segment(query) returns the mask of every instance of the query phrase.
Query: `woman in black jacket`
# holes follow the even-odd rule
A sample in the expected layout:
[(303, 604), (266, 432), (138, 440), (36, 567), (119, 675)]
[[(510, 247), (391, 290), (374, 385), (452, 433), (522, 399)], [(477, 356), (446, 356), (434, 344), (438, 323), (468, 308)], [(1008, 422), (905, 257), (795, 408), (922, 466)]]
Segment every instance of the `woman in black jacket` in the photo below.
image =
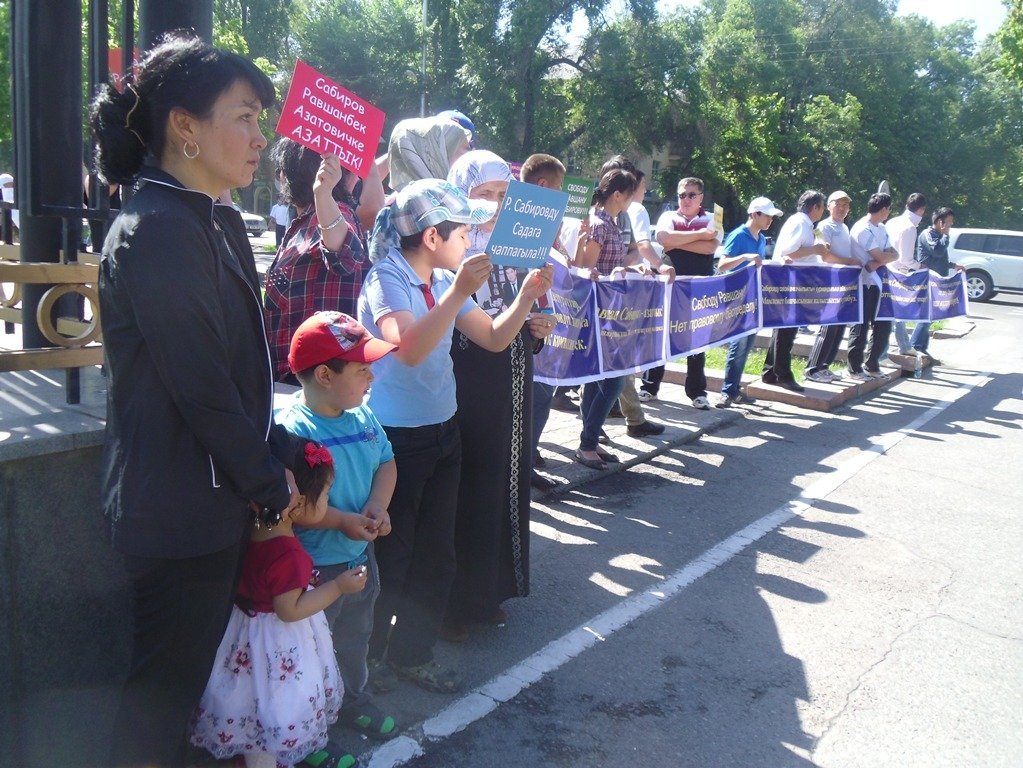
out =
[(122, 93), (108, 86), (93, 104), (92, 123), (99, 172), (106, 182), (135, 185), (135, 191), (114, 222), (104, 245), (100, 277), (100, 306), (109, 384), (108, 410), (101, 490), (109, 541), (122, 555), (133, 587), (135, 628), (133, 658), (116, 722), (114, 765), (185, 765), (187, 752), (185, 735), (189, 717), (203, 690), (230, 611), (237, 574), (253, 510), (270, 519), (295, 503), (282, 460), (290, 438), (272, 423), (272, 385), (255, 264), (239, 213), (215, 202), (223, 191), (250, 184), (266, 141), (257, 124), (260, 111), (275, 100), (272, 83), (251, 62), (188, 37), (171, 36), (150, 52)]

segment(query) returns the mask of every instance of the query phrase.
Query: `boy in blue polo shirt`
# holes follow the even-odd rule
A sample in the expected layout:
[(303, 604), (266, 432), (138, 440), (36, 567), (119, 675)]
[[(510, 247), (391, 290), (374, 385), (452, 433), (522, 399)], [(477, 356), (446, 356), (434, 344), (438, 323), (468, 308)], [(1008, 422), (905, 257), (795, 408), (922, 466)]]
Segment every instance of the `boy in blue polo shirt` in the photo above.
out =
[(440, 179), (414, 181), (397, 193), (394, 203), (379, 213), (369, 250), (374, 266), (365, 278), (358, 304), (359, 319), (374, 335), (397, 346), (396, 352), (379, 361), (369, 403), (385, 429), (393, 449), (399, 475), (389, 509), (393, 533), (376, 544), (381, 583), (370, 650), (371, 659), (383, 660), (400, 676), (430, 691), (449, 693), (461, 690), (460, 675), (435, 663), (433, 652), (455, 572), (454, 525), (459, 483), (461, 446), (457, 424), (455, 382), (449, 350), (454, 326), (482, 348), (496, 352), (505, 349), (521, 329), (534, 301), (551, 289), (552, 266), (530, 272), (508, 310), (492, 320), (471, 298), (491, 274), (491, 260), (485, 253), (466, 256), (468, 225), (487, 222), (496, 212), (493, 202), (467, 199), (460, 190)]
[[(275, 417), (290, 432), (319, 442), (330, 451), (335, 467), (335, 479), (328, 492), (329, 512), (316, 528), (295, 528), (296, 534), (324, 581), (352, 568), (366, 572), (366, 587), (360, 592), (344, 595), (324, 611), (331, 629), (345, 692), (339, 719), (343, 723), (379, 741), (393, 737), (397, 731), (394, 719), (378, 710), (368, 690), (367, 656), (375, 602), (379, 593), (379, 579), (374, 552), (374, 539), (391, 531), (387, 510), (395, 484), (396, 468), (391, 446), (377, 418), (362, 402), (373, 378), (369, 365), (395, 350), (393, 345), (372, 337), (354, 318), (339, 312), (318, 312), (300, 324), (291, 341), (288, 363), (303, 388)], [(331, 744), (327, 750), (337, 757), (344, 752)]]

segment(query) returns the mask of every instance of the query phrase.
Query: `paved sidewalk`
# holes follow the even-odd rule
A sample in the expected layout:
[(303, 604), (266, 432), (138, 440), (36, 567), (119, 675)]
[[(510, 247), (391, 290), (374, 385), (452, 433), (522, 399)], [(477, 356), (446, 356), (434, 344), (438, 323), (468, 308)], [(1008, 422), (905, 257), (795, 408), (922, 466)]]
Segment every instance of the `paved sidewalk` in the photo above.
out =
[(627, 436), (624, 418), (608, 419), (604, 429), (613, 443), (600, 448), (617, 454), (622, 462), (618, 464), (609, 464), (607, 470), (590, 469), (576, 462), (573, 457), (578, 446), (582, 422), (578, 414), (552, 410), (546, 427), (540, 439), (540, 452), (548, 464), (539, 473), (563, 484), (550, 491), (543, 492), (533, 489), (531, 498), (538, 499), (553, 494), (559, 494), (599, 477), (625, 470), (665, 452), (675, 446), (695, 441), (699, 436), (741, 419), (745, 408), (762, 408), (763, 403), (704, 411), (693, 408), (680, 385), (663, 383), (657, 400), (642, 405), (648, 420), (666, 425), (665, 433), (654, 437), (634, 438)]

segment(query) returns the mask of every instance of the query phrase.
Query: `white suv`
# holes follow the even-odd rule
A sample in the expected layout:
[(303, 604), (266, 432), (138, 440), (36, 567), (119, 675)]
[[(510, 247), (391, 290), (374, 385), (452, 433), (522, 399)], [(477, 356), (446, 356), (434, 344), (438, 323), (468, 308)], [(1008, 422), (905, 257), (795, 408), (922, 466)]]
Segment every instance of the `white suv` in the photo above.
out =
[(964, 266), (967, 279), (967, 289), (970, 300), (985, 301), (994, 296), (997, 290), (1023, 291), (1023, 232), (1017, 231), (986, 229), (963, 229), (951, 228), (948, 252), (950, 262)]

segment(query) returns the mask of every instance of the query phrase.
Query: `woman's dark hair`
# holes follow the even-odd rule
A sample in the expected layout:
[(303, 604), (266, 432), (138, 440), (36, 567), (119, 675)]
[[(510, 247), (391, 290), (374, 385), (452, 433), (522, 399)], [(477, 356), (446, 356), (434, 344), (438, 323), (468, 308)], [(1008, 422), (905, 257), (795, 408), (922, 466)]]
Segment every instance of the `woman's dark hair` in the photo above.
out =
[(149, 51), (139, 66), (138, 75), (125, 81), (123, 93), (109, 84), (102, 88), (91, 106), (90, 124), (96, 148), (96, 167), (102, 178), (109, 183), (130, 183), (138, 173), (148, 154), (159, 160), (165, 148), (167, 119), (173, 109), (182, 109), (200, 118), (208, 117), (216, 100), (239, 79), (251, 85), (264, 108), (276, 102), (273, 83), (250, 61), (236, 54), (215, 48), (185, 31), (167, 33), (157, 46)]
[(620, 191), (627, 196), (631, 196), (635, 191), (638, 185), (636, 178), (632, 173), (616, 167), (604, 174), (599, 180), (592, 197), (592, 204), (604, 204), (615, 192)]
[(300, 440), (292, 461), (291, 469), (295, 479), (297, 489), (305, 498), (307, 502), (314, 502), (333, 481), (335, 473), (334, 463), (328, 450), (320, 443), (310, 440)]
[[(446, 242), (454, 231), (463, 224), (452, 221), (444, 221), (434, 225), (442, 241)], [(407, 249), (412, 250), (421, 247), (424, 230), (413, 235), (400, 237), (400, 246), (403, 251)]]
[[(281, 182), (282, 194), (286, 202), (301, 209), (314, 204), (312, 187), (322, 160), (321, 156), (312, 150), (290, 139), (282, 137), (274, 145), (270, 152), (270, 157), (275, 169), (281, 171)], [(339, 202), (344, 202), (354, 208), (353, 201), (344, 188), (345, 183), (354, 173), (347, 169), (342, 169), (342, 176), (332, 191), (332, 197)]]

